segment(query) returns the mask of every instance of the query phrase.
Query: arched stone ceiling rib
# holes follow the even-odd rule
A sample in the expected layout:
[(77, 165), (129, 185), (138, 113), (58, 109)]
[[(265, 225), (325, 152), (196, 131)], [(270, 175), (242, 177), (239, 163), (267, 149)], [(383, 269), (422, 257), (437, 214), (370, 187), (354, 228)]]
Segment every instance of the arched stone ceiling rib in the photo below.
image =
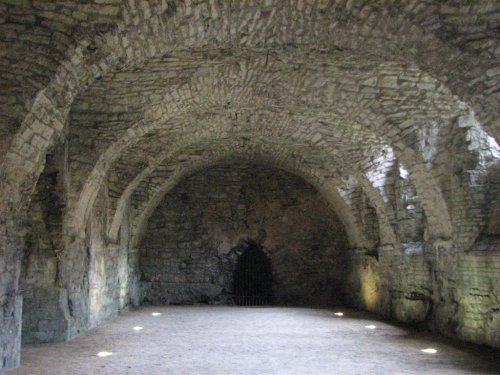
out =
[[(350, 147), (344, 147), (342, 143), (350, 144), (355, 141), (339, 138), (323, 133), (321, 129), (302, 139), (297, 139), (296, 135), (299, 127), (291, 124), (288, 116), (274, 114), (273, 116), (255, 120), (255, 125), (251, 127), (246, 124), (244, 131), (240, 131), (236, 123), (232, 122), (225, 125), (219, 125), (220, 118), (210, 118), (210, 123), (215, 124), (212, 132), (206, 132), (195, 135), (190, 134), (189, 130), (184, 133), (167, 134), (165, 141), (159, 143), (167, 150), (159, 153), (147, 163), (147, 167), (139, 166), (135, 178), (128, 180), (123, 178), (126, 172), (120, 174), (120, 171), (130, 169), (130, 157), (124, 157), (117, 172), (117, 177), (113, 180), (113, 186), (108, 184), (108, 189), (123, 193), (116, 204), (116, 208), (109, 235), (110, 238), (116, 238), (121, 220), (120, 216), (127, 204), (135, 189), (142, 183), (148, 186), (155, 185), (150, 182), (143, 183), (158, 169), (172, 169), (160, 165), (167, 163), (174, 168), (178, 158), (185, 158), (186, 150), (197, 149), (201, 152), (208, 152), (204, 149), (218, 148), (220, 140), (249, 141), (256, 138), (275, 142), (278, 146), (280, 141), (284, 144), (291, 144), (290, 148), (300, 147), (301, 151), (293, 152), (302, 158), (306, 158), (313, 153), (324, 152), (322, 163), (328, 163), (328, 176), (333, 176), (346, 178), (350, 174), (365, 182), (364, 189), (373, 190), (373, 194), (378, 194), (368, 181), (349, 160), (348, 153), (354, 153)], [(294, 134), (291, 138), (281, 131), (283, 123), (288, 134)], [(133, 150), (130, 154), (142, 155), (144, 153)], [(383, 201), (380, 197), (380, 209), (385, 210)], [(121, 182), (122, 187), (117, 189), (114, 184)], [(310, 123), (301, 125), (311, 129)], [(323, 141), (319, 142), (318, 134), (322, 135)], [(175, 140), (174, 143), (167, 141), (171, 138)], [(378, 152), (374, 150), (370, 155), (374, 155)], [(370, 148), (370, 143), (366, 143), (366, 147)], [(359, 140), (359, 147), (364, 141)], [(244, 115), (241, 120), (246, 123)], [(312, 142), (316, 139), (316, 145)], [(87, 203), (87, 199), (81, 201)]]
[[(270, 1), (263, 7), (250, 7), (246, 3), (221, 1), (199, 2), (141, 2), (139, 7), (130, 6), (122, 11), (122, 18), (112, 30), (93, 39), (83, 39), (66, 52), (67, 59), (57, 68), (48, 86), (37, 93), (29, 111), (2, 161), (4, 177), (1, 188), (2, 196), (10, 196), (10, 202), (21, 202), (24, 193), (31, 191), (43, 165), (43, 158), (47, 149), (62, 132), (70, 106), (79, 91), (115, 67), (121, 69), (132, 64), (139, 67), (148, 59), (178, 50), (205, 48), (210, 45), (219, 47), (286, 48), (307, 49), (317, 54), (334, 51), (362, 50), (369, 56), (378, 56), (388, 61), (413, 62), (445, 83), (453, 92), (474, 105), (480, 118), (495, 131), (498, 112), (498, 96), (488, 88), (497, 86), (498, 80), (494, 70), (498, 60), (483, 59), (479, 54), (496, 54), (495, 46), (490, 45), (485, 48), (469, 48), (469, 43), (459, 40), (460, 48), (440, 39), (447, 34), (446, 28), (441, 28), (438, 37), (410, 21), (431, 9), (437, 13), (469, 10), (491, 24), (498, 20), (498, 7), (493, 4), (487, 14), (463, 1), (436, 8), (428, 8), (416, 1), (405, 4), (386, 3), (382, 5), (369, 2), (319, 1), (308, 2), (297, 0), (284, 5), (281, 1)], [(493, 29), (488, 25), (486, 35)], [(451, 23), (453, 29), (458, 24)]]
[[(282, 142), (265, 138), (250, 142), (239, 140), (232, 140), (224, 139), (210, 142), (216, 147), (204, 148), (198, 144), (190, 147), (193, 154), (187, 149), (180, 151), (186, 161), (180, 164), (173, 162), (171, 172), (164, 176), (150, 176), (155, 179), (155, 186), (151, 189), (152, 184), (146, 184), (149, 191), (144, 194), (144, 199), (133, 204), (132, 226), (134, 229), (132, 245), (137, 244), (148, 219), (165, 194), (181, 180), (196, 171), (216, 165), (227, 164), (232, 164), (239, 161), (252, 162), (258, 162), (280, 168), (299, 176), (320, 190), (330, 203), (344, 225), (350, 242), (353, 247), (367, 247), (371, 245), (365, 239), (360, 225), (348, 204), (341, 198), (337, 190), (332, 186), (324, 187), (324, 175), (330, 172), (322, 166), (301, 157), (295, 158), (296, 152), (293, 147), (284, 145)], [(118, 221), (123, 212), (116, 211)], [(324, 189), (329, 190), (326, 195)]]
[[(235, 159), (243, 159), (250, 162), (261, 161), (285, 169), (291, 173), (297, 174), (316, 187), (327, 200), (331, 203), (347, 230), (352, 247), (373, 247), (364, 238), (360, 224), (355, 217), (348, 202), (344, 201), (337, 188), (343, 186), (349, 190), (353, 186), (346, 186), (340, 177), (346, 172), (338, 173), (330, 163), (321, 164), (324, 157), (319, 156), (320, 162), (308, 159), (300, 149), (296, 149), (292, 146), (288, 146), (281, 140), (265, 138), (260, 140), (256, 139), (252, 142), (232, 139), (211, 140), (211, 147), (204, 147), (200, 144), (190, 145), (177, 153), (182, 156), (183, 162), (180, 166), (175, 155), (171, 161), (161, 166), (142, 181), (141, 186), (137, 186), (133, 207), (138, 216), (136, 225), (138, 233), (165, 194), (182, 178), (193, 171), (219, 163), (223, 161), (227, 164), (234, 163)], [(394, 240), (395, 236), (390, 221), (394, 217), (390, 207), (385, 205), (379, 193), (362, 174), (354, 173), (354, 177), (365, 192), (377, 211), (378, 219), (385, 231), (386, 239)], [(116, 208), (113, 224), (119, 226), (126, 206), (130, 204), (127, 200), (133, 198), (121, 196), (120, 200), (122, 209)], [(114, 228), (110, 227), (110, 237), (117, 236), (111, 232)]]
[(0, 5), (0, 51), (0, 73), (2, 77), (0, 84), (2, 96), (0, 108), (0, 155), (4, 155), (8, 142), (19, 126), (36, 97), (36, 93), (41, 93), (58, 73), (58, 67), (68, 56), (68, 52), (83, 39), (96, 39), (96, 32), (105, 32), (115, 27), (121, 12), (119, 4), (109, 4), (105, 6), (88, 2), (87, 3), (56, 0), (50, 1), (9, 1), (1, 0)]
[[(210, 132), (201, 133), (194, 136), (188, 132), (183, 134), (177, 134), (172, 138), (176, 141), (169, 143), (165, 142), (166, 151), (159, 154), (156, 158), (151, 160), (146, 168), (142, 169), (132, 181), (127, 185), (123, 185), (117, 191), (124, 191), (120, 201), (117, 205), (123, 207), (126, 200), (131, 197), (135, 189), (152, 174), (158, 169), (161, 169), (163, 163), (178, 164), (182, 168), (183, 162), (179, 163), (178, 160), (185, 158), (184, 154), (190, 150), (197, 149), (205, 153), (207, 149), (219, 147), (217, 143), (221, 140), (226, 141), (241, 142), (242, 145), (255, 139), (261, 139), (265, 142), (273, 142), (278, 148), (280, 140), (283, 143), (282, 148), (286, 144), (291, 150), (295, 149), (293, 158), (303, 159), (318, 152), (325, 152), (320, 148), (316, 148), (309, 142), (305, 140), (298, 141), (282, 136), (275, 134), (267, 129), (260, 129), (258, 137), (253, 132), (244, 131), (246, 132), (235, 131), (232, 124), (228, 124), (224, 126), (218, 125)], [(341, 176), (346, 175), (341, 162), (340, 165), (336, 166), (334, 171), (331, 171), (327, 174)], [(323, 161), (328, 162), (329, 155), (324, 154)], [(120, 174), (116, 181), (123, 180)], [(88, 200), (82, 200), (81, 203), (88, 203)], [(115, 224), (114, 229), (119, 229)], [(343, 155), (339, 151), (338, 155)], [(281, 121), (277, 120), (274, 124)], [(126, 165), (122, 166), (126, 169)]]
[[(80, 194), (80, 205), (73, 216), (84, 223), (100, 185), (114, 162), (120, 158), (121, 154), (141, 140), (147, 144), (140, 154), (145, 155), (162, 147), (152, 147), (162, 133), (171, 138), (180, 137), (178, 119), (187, 116), (196, 117), (188, 124), (204, 124), (211, 113), (226, 112), (237, 114), (249, 109), (263, 107), (272, 113), (275, 103), (279, 111), (290, 114), (297, 122), (308, 117), (315, 118), (319, 124), (306, 124), (300, 129), (282, 129), (274, 124), (272, 130), (275, 134), (283, 131), (294, 134), (296, 139), (306, 136), (313, 143), (328, 143), (327, 138), (333, 136), (336, 130), (343, 132), (342, 141), (353, 149), (357, 147), (366, 153), (359, 162), (366, 162), (366, 156), (374, 154), (368, 144), (380, 147), (383, 143), (375, 139), (382, 139), (397, 150), (405, 150), (399, 154), (410, 167), (421, 162), (416, 152), (410, 152), (418, 122), (435, 118), (453, 118), (463, 111), (464, 107), (443, 88), (416, 69), (391, 65), (378, 67), (377, 79), (373, 80), (373, 74), (347, 75), (339, 81), (338, 76), (331, 77), (312, 73), (293, 79), (289, 86), (275, 79), (273, 83), (273, 93), (279, 101), (273, 102), (274, 97), (253, 95), (254, 87), (267, 80), (269, 71), (264, 70), (262, 75), (254, 73), (264, 64), (260, 62), (242, 66), (203, 71), (186, 86), (163, 95), (164, 101), (154, 105), (145, 112), (145, 119), (128, 128), (123, 136), (102, 153)], [(428, 173), (423, 169), (417, 176), (422, 182), (417, 184), (424, 195), (427, 190), (422, 184), (434, 186), (430, 190), (439, 197), (439, 190), (428, 177)], [(442, 227), (439, 223), (447, 211), (442, 202), (436, 206), (434, 200), (427, 208), (443, 213), (436, 217), (437, 228)], [(200, 127), (189, 125), (185, 126), (184, 133), (204, 133), (211, 125), (207, 124)], [(445, 225), (439, 237), (449, 235), (451, 229)], [(242, 125), (237, 129), (242, 132), (247, 125)], [(363, 148), (363, 138), (370, 141)], [(264, 130), (258, 127), (255, 134)], [(428, 215), (432, 223), (434, 215)], [(293, 94), (287, 96), (287, 90)]]

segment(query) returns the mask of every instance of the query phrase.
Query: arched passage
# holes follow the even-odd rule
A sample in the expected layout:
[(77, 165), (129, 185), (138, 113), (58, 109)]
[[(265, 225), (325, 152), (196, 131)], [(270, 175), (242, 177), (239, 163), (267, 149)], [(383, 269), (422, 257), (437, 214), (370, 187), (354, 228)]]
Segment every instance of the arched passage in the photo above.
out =
[(259, 245), (253, 241), (249, 241), (243, 251), (239, 256), (233, 276), (232, 291), (235, 304), (243, 306), (252, 305), (269, 305), (274, 302), (273, 289), (272, 266), (271, 261), (267, 256)]
[[(18, 364), (22, 291), (19, 280), (32, 201), (36, 201), (37, 182), (51, 186), (43, 172), (53, 151), (62, 159), (61, 195), (54, 206), (63, 223), (57, 240), (59, 287), (66, 290), (71, 313), (71, 337), (93, 325), (89, 323), (87, 258), (91, 249), (106, 249), (100, 263), (119, 260), (118, 288), (104, 316), (113, 316), (129, 302), (127, 265), (124, 258), (164, 192), (197, 165), (186, 161), (182, 154), (204, 153), (208, 165), (219, 158), (209, 140), (231, 138), (225, 145), (246, 154), (244, 142), (263, 143), (262, 138), (273, 138), (272, 157), (258, 161), (297, 158), (286, 164), (292, 172), (304, 175), (337, 207), (353, 248), (362, 256), (382, 255), (369, 272), (384, 276), (379, 289), (387, 290), (385, 306), (396, 306), (394, 312), (371, 306), (389, 315), (405, 318), (407, 310), (416, 310), (441, 331), (474, 341), (498, 345), (498, 338), (489, 334), (498, 331), (497, 301), (474, 292), (483, 289), (488, 296), (498, 294), (495, 256), (488, 252), (485, 272), (477, 248), (494, 248), (498, 236), (495, 157), (482, 157), (493, 149), (480, 127), (498, 137), (499, 74), (498, 7), (497, 1), (408, 2), (268, 0), (260, 6), (250, 2), (145, 0), (88, 4), (77, 1), (0, 1), (0, 30), (2, 99), (0, 105), (0, 304), (4, 312), (0, 327), (0, 337), (5, 337), (0, 369)], [(401, 257), (397, 220), (397, 179), (390, 172), (390, 163), (406, 165), (425, 218), (425, 228), (418, 231), (425, 257), (410, 260)], [(365, 235), (376, 212), (382, 242)], [(472, 108), (481, 124), (462, 119)], [(437, 306), (428, 318), (423, 308), (431, 301)], [(367, 255), (364, 247), (379, 243), (380, 250)], [(394, 158), (380, 158), (389, 147)], [(279, 116), (262, 116), (261, 109)]]
[(138, 246), (137, 274), (145, 302), (155, 304), (191, 304), (195, 303), (252, 305), (275, 303), (279, 305), (310, 305), (327, 306), (344, 303), (346, 294), (355, 292), (346, 285), (350, 268), (349, 242), (343, 225), (333, 208), (314, 187), (296, 175), (266, 165), (233, 159), (233, 162), (209, 166), (184, 177), (162, 198), (149, 219)]

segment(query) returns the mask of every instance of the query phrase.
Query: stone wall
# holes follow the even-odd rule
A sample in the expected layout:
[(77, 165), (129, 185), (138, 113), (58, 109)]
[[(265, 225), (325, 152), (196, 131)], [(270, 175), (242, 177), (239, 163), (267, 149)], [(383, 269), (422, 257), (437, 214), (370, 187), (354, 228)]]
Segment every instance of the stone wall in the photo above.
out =
[(58, 286), (58, 276), (60, 264), (58, 257), (62, 250), (63, 244), (63, 237), (62, 226), (65, 203), (64, 180), (64, 154), (60, 146), (55, 152), (47, 156), (45, 169), (39, 179), (34, 197), (30, 204), (27, 225), (27, 230), (20, 277), (20, 285), (23, 298), (22, 327), (22, 343), (38, 343), (64, 341), (69, 339), (71, 321), (68, 300), (67, 290)]
[(94, 327), (115, 316), (130, 305), (131, 301), (129, 292), (131, 288), (130, 284), (129, 253), (127, 230), (127, 225), (123, 226), (121, 238), (115, 243), (110, 242), (106, 235), (108, 219), (109, 193), (105, 185), (98, 195), (97, 202), (90, 216), (86, 242), (88, 249), (88, 266), (83, 268), (84, 278), (88, 280), (88, 327)]
[(261, 245), (272, 263), (276, 304), (334, 305), (344, 303), (347, 241), (341, 225), (331, 208), (314, 188), (296, 177), (282, 171), (251, 165), (234, 165), (226, 167), (219, 167), (200, 172), (180, 182), (172, 191), (167, 194), (152, 216), (140, 247), (140, 271), (142, 280), (153, 283), (145, 301), (152, 303), (232, 303), (232, 279), (238, 257), (246, 247), (246, 242), (253, 241)]
[(29, 219), (26, 223), (27, 231), (20, 278), (20, 287), (24, 298), (23, 307), (22, 339), (24, 343), (64, 341), (115, 316), (130, 304), (129, 288), (128, 243), (127, 226), (125, 225), (120, 240), (116, 243), (110, 243), (106, 237), (108, 194), (106, 187), (102, 189), (89, 219), (88, 228), (84, 239), (75, 241), (73, 246), (67, 246), (71, 238), (64, 232), (64, 223), (67, 201), (65, 180), (67, 179), (64, 147), (60, 147), (47, 158), (46, 167), (39, 180), (35, 194), (29, 208)]
[(496, 332), (500, 332), (499, 296), (500, 240), (492, 222), (492, 215), (498, 195), (498, 165), (499, 149), (469, 115), (457, 119), (454, 130), (448, 133), (441, 128), (440, 139), (421, 139), (426, 148), (422, 152), (428, 169), (437, 179), (450, 214), (453, 229), (450, 238), (433, 236), (419, 195), (413, 183), (412, 176), (395, 166), (392, 178), (385, 179), (384, 191), (391, 192), (387, 204), (395, 211), (392, 226), (396, 236), (392, 239), (383, 231), (377, 258), (370, 256), (361, 251), (355, 252), (351, 262), (350, 284), (355, 286), (361, 293), (352, 295), (350, 303), (388, 316), (398, 320), (420, 325), (456, 337), (500, 347), (500, 338)]
[(443, 332), (463, 338), (469, 341), (500, 347), (500, 229), (491, 224), (498, 208), (500, 172), (499, 171), (500, 149), (492, 139), (482, 131), (480, 125), (470, 116), (463, 116), (457, 120), (457, 129), (453, 134), (453, 161), (444, 174), (447, 180), (443, 185), (451, 212), (454, 228), (454, 240), (451, 255), (434, 258), (434, 265), (445, 270), (440, 278), (445, 279), (441, 291), (447, 302), (435, 315), (435, 325)]
[(68, 305), (68, 299), (66, 289), (51, 287), (44, 288), (33, 288), (28, 290), (23, 293), (23, 314), (22, 343), (35, 343), (58, 342), (65, 341), (70, 338), (70, 315)]
[[(437, 331), (496, 346), (499, 340), (489, 333), (498, 327), (498, 259), (499, 229), (498, 156), (487, 155), (494, 148), (480, 127), (499, 140), (500, 41), (498, 37), (499, 1), (344, 1), (268, 0), (259, 5), (254, 2), (145, 0), (137, 1), (8, 1), (0, 1), (0, 70), (2, 86), (0, 105), (0, 307), (0, 369), (17, 364), (22, 293), (37, 283), (67, 290), (71, 336), (112, 316), (131, 301), (137, 304), (148, 282), (138, 283), (136, 238), (140, 237), (151, 213), (166, 192), (191, 172), (238, 158), (291, 171), (317, 187), (335, 209), (351, 243), (348, 283), (353, 286), (353, 303), (404, 320), (429, 322)], [(50, 156), (61, 140), (67, 147), (54, 153), (60, 156), (65, 168), (53, 170)], [(407, 168), (410, 179), (401, 182), (394, 169), (399, 163)], [(45, 199), (36, 198), (37, 183), (47, 194)]]

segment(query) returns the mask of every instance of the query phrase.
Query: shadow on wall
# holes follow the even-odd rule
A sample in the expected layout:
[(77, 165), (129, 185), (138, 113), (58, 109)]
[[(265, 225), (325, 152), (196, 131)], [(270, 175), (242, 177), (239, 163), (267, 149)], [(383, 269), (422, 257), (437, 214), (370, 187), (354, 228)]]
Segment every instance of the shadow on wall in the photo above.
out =
[(238, 305), (268, 305), (274, 303), (273, 287), (272, 266), (270, 260), (259, 245), (253, 241), (249, 241), (247, 246), (239, 257), (233, 276), (233, 302)]
[[(247, 304), (253, 298), (260, 303), (319, 306), (344, 304), (344, 280), (349, 268), (346, 264), (347, 240), (343, 227), (329, 205), (313, 187), (297, 177), (280, 170), (252, 165), (243, 164), (211, 168), (186, 178), (168, 193), (152, 215), (139, 249), (139, 271), (145, 304), (188, 304), (199, 303), (222, 304)], [(256, 274), (252, 275), (248, 272), (235, 272), (248, 256), (248, 268), (254, 267)], [(264, 266), (265, 260), (257, 261), (259, 252), (268, 258), (270, 265)], [(248, 279), (232, 283), (235, 276)], [(261, 272), (263, 268), (271, 269), (272, 264), (272, 271)], [(272, 290), (263, 284), (272, 285)]]
[[(237, 245), (227, 254), (217, 254), (217, 268), (213, 268), (214, 274), (210, 281), (217, 281), (221, 284), (217, 287), (206, 287), (198, 286), (198, 290), (191, 285), (186, 287), (175, 285), (170, 289), (160, 291), (165, 294), (160, 301), (161, 304), (182, 305), (198, 304), (255, 305), (269, 305), (274, 303), (272, 267), (271, 261), (262, 248), (256, 241), (249, 239), (239, 241)], [(158, 304), (160, 300), (150, 298), (156, 291), (157, 286), (142, 272), (139, 284), (141, 304)], [(188, 265), (184, 264), (180, 266), (180, 271), (188, 269)]]

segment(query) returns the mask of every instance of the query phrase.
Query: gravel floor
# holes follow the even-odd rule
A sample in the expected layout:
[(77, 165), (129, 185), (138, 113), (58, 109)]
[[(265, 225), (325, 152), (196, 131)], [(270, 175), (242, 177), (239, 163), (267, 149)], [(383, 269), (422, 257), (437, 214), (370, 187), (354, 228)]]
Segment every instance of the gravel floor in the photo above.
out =
[[(267, 307), (169, 306), (165, 307), (150, 307), (127, 313), (66, 343), (23, 346), (22, 367), (8, 372), (7, 375), (28, 374), (72, 375), (85, 374), (163, 374), (315, 374), (500, 374), (500, 352), (451, 340), (381, 321), (377, 316), (353, 310)], [(423, 353), (422, 349), (437, 349), (435, 354)], [(99, 358), (98, 352), (107, 352), (113, 354)], [(343, 317), (334, 314), (340, 311), (344, 312)]]

